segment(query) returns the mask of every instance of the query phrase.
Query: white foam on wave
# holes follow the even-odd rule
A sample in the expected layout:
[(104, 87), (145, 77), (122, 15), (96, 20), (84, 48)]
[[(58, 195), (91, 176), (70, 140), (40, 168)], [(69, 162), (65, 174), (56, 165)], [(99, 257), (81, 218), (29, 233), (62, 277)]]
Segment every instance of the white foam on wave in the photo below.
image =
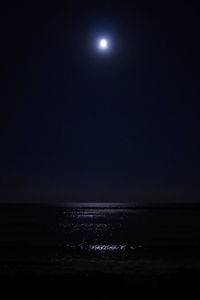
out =
[(125, 250), (126, 248), (126, 246), (124, 245), (89, 245), (89, 250), (98, 251), (114, 251)]

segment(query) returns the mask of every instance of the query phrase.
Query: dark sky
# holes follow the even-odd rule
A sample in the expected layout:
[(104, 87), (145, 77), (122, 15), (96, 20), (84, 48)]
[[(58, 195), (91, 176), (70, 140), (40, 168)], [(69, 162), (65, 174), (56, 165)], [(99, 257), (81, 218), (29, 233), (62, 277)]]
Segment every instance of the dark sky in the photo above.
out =
[[(190, 0), (185, 4), (181, 1), (119, 1), (104, 1), (98, 2), (94, 1), (23, 1), (6, 1), (1, 4), (1, 96), (0, 123), (1, 136), (0, 153), (0, 191), (1, 201), (128, 201), (200, 201), (200, 191), (199, 182), (200, 177), (199, 104), (200, 30), (199, 7)], [(105, 55), (96, 49), (96, 40), (102, 36), (108, 36), (113, 48)]]

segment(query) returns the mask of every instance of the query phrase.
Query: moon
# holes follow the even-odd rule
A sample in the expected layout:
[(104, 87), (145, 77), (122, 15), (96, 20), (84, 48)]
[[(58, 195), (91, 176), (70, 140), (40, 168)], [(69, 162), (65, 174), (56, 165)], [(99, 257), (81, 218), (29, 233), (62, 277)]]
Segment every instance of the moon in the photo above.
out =
[(99, 42), (99, 47), (101, 50), (105, 50), (108, 49), (108, 41), (105, 39), (100, 39)]

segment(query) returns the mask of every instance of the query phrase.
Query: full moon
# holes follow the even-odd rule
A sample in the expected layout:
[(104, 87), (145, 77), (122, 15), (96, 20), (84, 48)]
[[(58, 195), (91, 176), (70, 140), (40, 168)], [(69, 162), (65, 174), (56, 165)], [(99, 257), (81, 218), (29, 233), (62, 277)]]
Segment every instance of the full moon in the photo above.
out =
[(108, 48), (108, 41), (105, 39), (100, 39), (99, 44), (100, 49), (105, 50)]

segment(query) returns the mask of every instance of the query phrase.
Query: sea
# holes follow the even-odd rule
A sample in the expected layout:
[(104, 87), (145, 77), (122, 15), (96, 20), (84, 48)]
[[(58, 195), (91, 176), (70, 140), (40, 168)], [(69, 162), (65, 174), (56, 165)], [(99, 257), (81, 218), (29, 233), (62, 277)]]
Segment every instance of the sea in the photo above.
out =
[(166, 272), (183, 269), (200, 269), (200, 207), (179, 205), (167, 206), (138, 206), (128, 203), (59, 203), (57, 204), (0, 204), (0, 274), (34, 273), (43, 276), (62, 274), (87, 274), (91, 272), (102, 272), (111, 274), (160, 274)]

